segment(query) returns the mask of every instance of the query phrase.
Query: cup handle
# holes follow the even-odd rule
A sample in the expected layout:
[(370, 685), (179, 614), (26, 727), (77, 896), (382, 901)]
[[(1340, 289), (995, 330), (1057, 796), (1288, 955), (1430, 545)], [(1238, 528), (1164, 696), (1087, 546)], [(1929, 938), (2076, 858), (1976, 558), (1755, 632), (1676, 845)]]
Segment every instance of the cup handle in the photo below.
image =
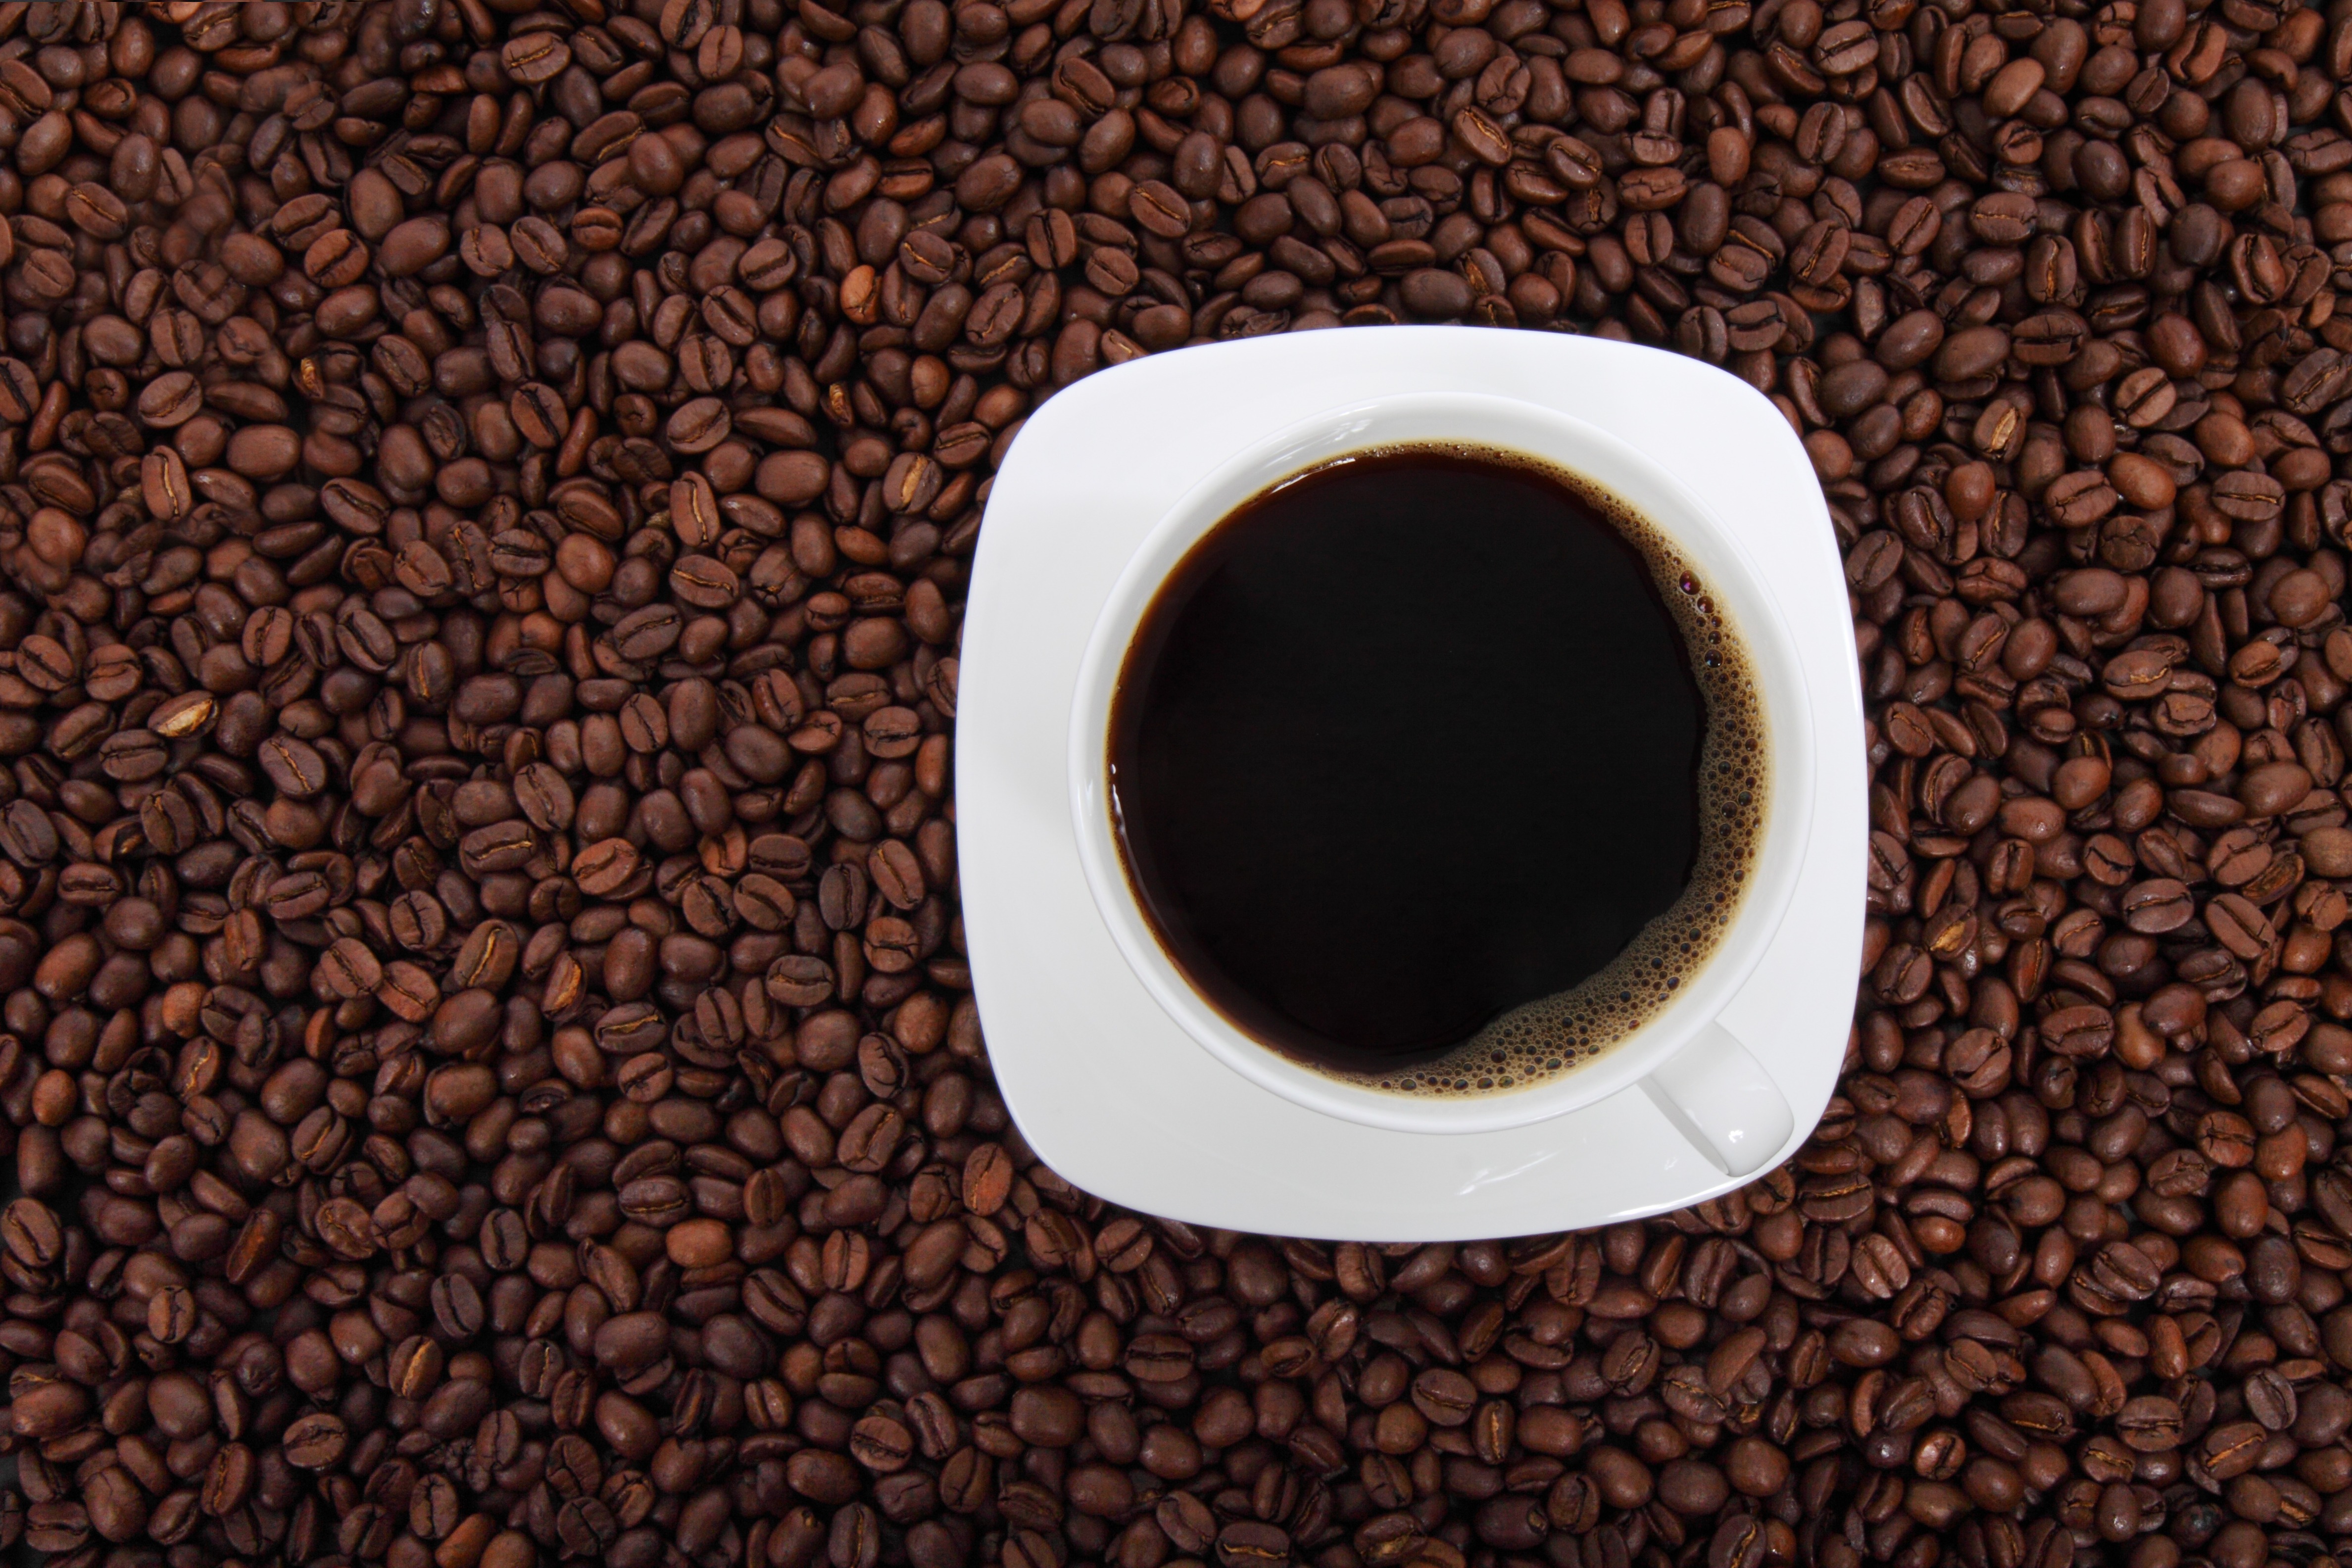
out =
[(1747, 1176), (1759, 1170), (1786, 1142), (1793, 1130), (1793, 1115), (1784, 1095), (1759, 1060), (1720, 1022), (1710, 1022), (1693, 1042), (1640, 1082), (1643, 1092), (1680, 1133), (1713, 1164), (1730, 1176)]

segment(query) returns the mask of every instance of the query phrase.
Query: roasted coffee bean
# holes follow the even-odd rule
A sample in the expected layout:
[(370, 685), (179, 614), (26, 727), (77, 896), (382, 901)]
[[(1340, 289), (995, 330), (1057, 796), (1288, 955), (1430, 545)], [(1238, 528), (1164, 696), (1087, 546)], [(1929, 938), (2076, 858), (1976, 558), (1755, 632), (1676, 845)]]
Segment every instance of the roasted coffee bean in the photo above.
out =
[[(0, 1093), (17, 1184), (0, 1213), (9, 1444), (0, 1541), (73, 1563), (729, 1563), (773, 1567), (1739, 1563), (2318, 1563), (2352, 1536), (2352, 1224), (2346, 583), (2352, 339), (2335, 308), (2352, 220), (2345, 16), (2246, 0), (2099, 9), (1637, 4), (878, 5), (671, 0), (551, 7), (370, 4), (0, 7)], [(1582, 331), (1696, 353), (1773, 398), (1813, 463), (1849, 584), (1872, 766), (1868, 918), (1850, 1058), (1820, 1125), (1784, 1169), (1684, 1213), (1582, 1235), (1427, 1247), (1255, 1239), (1125, 1214), (1068, 1186), (1020, 1141), (990, 1077), (958, 921), (952, 756), (961, 605), (992, 473), (1036, 405), (1094, 368), (1201, 342), (1410, 319)]]

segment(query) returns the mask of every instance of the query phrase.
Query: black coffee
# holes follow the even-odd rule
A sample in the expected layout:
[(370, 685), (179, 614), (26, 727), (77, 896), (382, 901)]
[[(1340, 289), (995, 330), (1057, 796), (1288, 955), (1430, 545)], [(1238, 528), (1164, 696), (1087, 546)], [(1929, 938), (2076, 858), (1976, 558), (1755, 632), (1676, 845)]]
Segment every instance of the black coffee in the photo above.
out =
[(1412, 448), (1347, 458), (1286, 481), (1236, 509), (1188, 553), (1150, 605), (1125, 659), (1110, 722), (1111, 795), (1129, 876), (1165, 949), (1202, 994), (1252, 1037), (1324, 1069), (1402, 1091), (1454, 1093), (1521, 1085), (1602, 1049), (1670, 997), (1711, 948), (1737, 900), (1761, 807), (1760, 724), (1747, 667), (1705, 587), (1656, 531), (1559, 473), (1496, 452)]

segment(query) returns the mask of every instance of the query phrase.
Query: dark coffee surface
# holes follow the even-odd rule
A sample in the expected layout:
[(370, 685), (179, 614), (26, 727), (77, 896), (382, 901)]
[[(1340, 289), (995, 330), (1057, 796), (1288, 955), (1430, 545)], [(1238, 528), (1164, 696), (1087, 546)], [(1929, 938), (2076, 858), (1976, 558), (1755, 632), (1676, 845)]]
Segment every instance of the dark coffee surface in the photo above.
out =
[(1188, 555), (1150, 607), (1129, 654), (1114, 714), (1113, 785), (1130, 867), (1171, 953), (1221, 1010), (1265, 1042), (1350, 1071), (1381, 1071), (1444, 1053), (1510, 1007), (1571, 988), (1611, 960), (1683, 893), (1698, 846), (1697, 767), (1706, 713), (1684, 639), (1637, 548), (1570, 488), (1538, 468), (1423, 449), (1355, 459), (1305, 475), (1239, 508)]

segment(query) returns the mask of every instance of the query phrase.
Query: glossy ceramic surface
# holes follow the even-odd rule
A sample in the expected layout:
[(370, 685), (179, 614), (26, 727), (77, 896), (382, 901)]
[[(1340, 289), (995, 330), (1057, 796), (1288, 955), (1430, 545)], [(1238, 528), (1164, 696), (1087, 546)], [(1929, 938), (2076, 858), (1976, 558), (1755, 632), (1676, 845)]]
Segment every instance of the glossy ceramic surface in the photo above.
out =
[(1732, 928), (1678, 997), (1630, 1039), (1583, 1068), (1514, 1093), (1453, 1100), (1393, 1095), (1341, 1081), (1261, 1047), (1197, 994), (1154, 938), (1121, 863), (1108, 797), (1108, 720), (1120, 668), (1144, 612), (1170, 572), (1226, 514), (1277, 482), (1347, 453), (1416, 444), (1475, 444), (1546, 459), (1594, 483), (1669, 532), (1722, 606), (1749, 658), (1767, 717), (1770, 798), (1809, 798), (1815, 757), (1811, 711), (1792, 637), (1762, 574), (1730, 526), (1664, 469), (1596, 426), (1524, 401), (1478, 394), (1419, 393), (1361, 399), (1276, 430), (1197, 483), (1149, 533), (1121, 574), (1090, 636), (1070, 710), (1068, 763), (1074, 827), (1094, 902), (1136, 975), (1197, 1042), (1251, 1081), (1325, 1115), (1402, 1131), (1464, 1133), (1492, 1131), (1550, 1118), (1611, 1095), (1643, 1078), (1697, 1037), (1754, 970), (1793, 892), (1811, 823), (1805, 812), (1771, 812)]
[[(957, 807), (966, 933), (996, 1079), (1026, 1140), (1060, 1174), (1113, 1202), (1198, 1223), (1339, 1239), (1442, 1239), (1535, 1233), (1675, 1208), (1740, 1184), (1695, 1149), (1639, 1086), (1633, 1057), (1602, 1083), (1606, 1057), (1520, 1126), (1510, 1113), (1463, 1119), (1479, 1130), (1433, 1132), (1340, 1119), (1228, 1064), (1153, 994), (1150, 963), (1123, 947), (1089, 886), (1073, 784), (1081, 796), (1101, 654), (1174, 536), (1276, 477), (1320, 459), (1354, 410), (1407, 407), (1488, 426), (1495, 444), (1538, 450), (1607, 480), (1672, 530), (1675, 499), (1723, 534), (1714, 559), (1747, 563), (1744, 627), (1764, 615), (1785, 652), (1781, 700), (1807, 707), (1806, 788), (1808, 814), (1778, 837), (1802, 849), (1761, 904), (1774, 907), (1717, 1015), (1788, 1099), (1795, 1125), (1760, 1169), (1785, 1158), (1818, 1118), (1842, 1058), (1860, 943), (1865, 822), (1861, 700), (1841, 565), (1823, 504), (1802, 448), (1774, 408), (1740, 382), (1692, 360), (1596, 339), (1460, 328), (1400, 328), (1280, 336), (1155, 356), (1087, 378), (1048, 401), (1025, 426), (992, 491), (961, 645)], [(1775, 752), (1775, 784), (1805, 778)], [(1582, 439), (1588, 461), (1557, 445)]]

